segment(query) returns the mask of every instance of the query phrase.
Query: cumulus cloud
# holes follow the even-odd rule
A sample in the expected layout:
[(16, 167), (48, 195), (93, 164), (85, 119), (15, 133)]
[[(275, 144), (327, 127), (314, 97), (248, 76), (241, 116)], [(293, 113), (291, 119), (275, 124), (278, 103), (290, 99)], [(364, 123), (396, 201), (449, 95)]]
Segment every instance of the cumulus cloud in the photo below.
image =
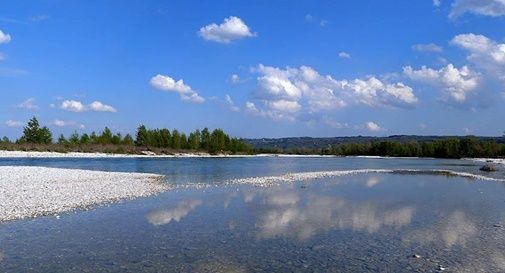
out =
[(377, 132), (385, 130), (377, 124), (371, 121), (370, 121), (366, 123), (366, 127), (368, 131), (373, 132)]
[(441, 1), (439, 0), (433, 0), (433, 5), (437, 7), (439, 7), (441, 5)]
[(230, 82), (234, 84), (239, 83), (240, 83), (241, 80), (239, 75), (235, 74), (234, 74), (230, 76)]
[(74, 112), (82, 112), (86, 111), (86, 107), (79, 101), (71, 100), (67, 100), (63, 101), (60, 107), (61, 109)]
[(224, 22), (220, 24), (213, 23), (208, 25), (201, 28), (198, 33), (202, 38), (206, 40), (213, 41), (221, 43), (229, 43), (235, 40), (243, 38), (256, 36), (251, 32), (250, 28), (245, 24), (243, 20), (239, 18), (234, 16), (229, 17), (224, 19)]
[(499, 43), (485, 36), (470, 33), (458, 35), (452, 39), (451, 44), (459, 47), (469, 52), (467, 59), (479, 67), (486, 70), (496, 76), (501, 77), (505, 74), (505, 43)]
[(477, 73), (471, 70), (466, 66), (459, 68), (456, 67), (452, 64), (448, 64), (447, 66), (437, 70), (423, 66), (420, 70), (415, 70), (409, 66), (403, 68), (404, 74), (413, 80), (423, 82), (440, 89), (444, 92), (443, 98), (450, 101), (462, 104), (467, 100), (468, 96), (478, 91), (480, 80), (480, 75)]
[(59, 119), (55, 119), (48, 124), (59, 127), (75, 126), (81, 129), (84, 129), (85, 126), (82, 124), (78, 124), (77, 122), (73, 121), (68, 121)]
[(225, 97), (225, 102), (227, 106), (228, 104), (229, 109), (232, 111), (236, 112), (240, 111), (240, 108), (236, 106), (230, 95), (226, 94)]
[(470, 13), (480, 15), (495, 17), (501, 16), (505, 15), (505, 0), (456, 0), (452, 5), (451, 11), (448, 18), (454, 19), (466, 13)]
[(186, 85), (182, 79), (176, 81), (169, 76), (161, 75), (159, 74), (150, 79), (150, 85), (155, 88), (160, 90), (178, 93), (181, 99), (187, 101), (198, 103), (202, 103), (206, 100), (202, 97), (188, 85)]
[(443, 48), (440, 46), (433, 43), (428, 43), (430, 44), (416, 44), (412, 46), (412, 50), (419, 52), (424, 52), (439, 53), (443, 51)]
[(362, 104), (374, 107), (410, 107), (418, 101), (411, 87), (400, 82), (396, 83), (390, 83), (371, 77), (365, 79), (343, 80), (335, 80), (329, 75), (323, 76), (311, 67), (305, 66), (298, 68), (285, 67), (285, 69), (261, 65), (252, 69), (257, 74), (258, 90), (253, 94), (258, 103), (252, 102), (246, 103), (246, 111), (271, 118), (276, 120), (283, 119), (294, 120), (298, 112), (313, 113), (336, 110), (352, 104)]
[(38, 105), (35, 104), (35, 100), (34, 98), (30, 98), (17, 105), (18, 108), (26, 109), (31, 110), (35, 110), (39, 109)]
[(103, 104), (102, 102), (98, 101), (94, 101), (89, 105), (89, 109), (93, 111), (102, 112), (117, 112), (117, 110), (113, 107), (109, 105)]
[(6, 126), (11, 127), (21, 127), (25, 124), (23, 122), (15, 120), (7, 120), (5, 123)]
[(95, 101), (88, 105), (86, 105), (79, 101), (73, 100), (64, 100), (61, 104), (60, 108), (67, 111), (76, 112), (84, 112), (88, 111), (103, 112), (117, 112), (117, 110), (113, 107), (109, 105), (103, 103), (99, 101)]
[(351, 57), (352, 56), (348, 53), (343, 51), (341, 52), (339, 52), (338, 56), (341, 58), (346, 59), (350, 59)]
[(10, 42), (11, 40), (11, 36), (9, 34), (5, 33), (1, 30), (0, 31), (0, 44), (5, 44)]

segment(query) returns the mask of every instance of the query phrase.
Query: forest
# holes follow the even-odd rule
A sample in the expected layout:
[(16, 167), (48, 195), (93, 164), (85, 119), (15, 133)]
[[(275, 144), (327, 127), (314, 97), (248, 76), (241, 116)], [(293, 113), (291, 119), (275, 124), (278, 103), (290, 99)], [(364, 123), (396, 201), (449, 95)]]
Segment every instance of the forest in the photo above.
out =
[(152, 151), (158, 154), (170, 154), (182, 152), (203, 152), (213, 154), (247, 154), (252, 152), (251, 146), (243, 140), (231, 137), (221, 129), (216, 129), (212, 131), (206, 128), (192, 132), (188, 135), (180, 132), (176, 129), (171, 131), (168, 129), (148, 129), (145, 125), (140, 125), (137, 129), (135, 137), (129, 134), (114, 133), (107, 126), (99, 133), (93, 132), (89, 134), (86, 133), (80, 134), (76, 132), (67, 137), (60, 135), (55, 139), (52, 133), (48, 127), (40, 125), (37, 119), (33, 117), (24, 128), (22, 136), (18, 139), (13, 141), (4, 136), (0, 141), (0, 149), (6, 150), (72, 152), (94, 152), (138, 154), (147, 151)]
[(60, 135), (54, 140), (52, 133), (48, 127), (40, 125), (37, 119), (33, 117), (24, 128), (22, 136), (18, 140), (12, 141), (5, 137), (0, 140), (0, 149), (5, 150), (69, 152), (95, 152), (137, 154), (147, 151), (151, 151), (157, 154), (171, 154), (185, 152), (191, 153), (230, 154), (260, 154), (264, 153), (275, 154), (311, 154), (345, 156), (373, 156), (406, 157), (458, 158), (471, 157), (505, 157), (505, 143), (499, 143), (494, 139), (484, 139), (470, 136), (464, 137), (450, 137), (424, 141), (413, 140), (393, 141), (373, 140), (328, 144), (323, 148), (308, 147), (301, 145), (296, 147), (282, 148), (265, 146), (261, 147), (253, 147), (250, 143), (258, 143), (258, 140), (246, 140), (231, 137), (221, 129), (210, 130), (206, 128), (192, 132), (187, 135), (177, 130), (161, 129), (149, 129), (143, 125), (138, 126), (135, 135), (115, 133), (106, 127), (99, 133), (94, 132), (80, 134), (76, 132), (67, 137)]

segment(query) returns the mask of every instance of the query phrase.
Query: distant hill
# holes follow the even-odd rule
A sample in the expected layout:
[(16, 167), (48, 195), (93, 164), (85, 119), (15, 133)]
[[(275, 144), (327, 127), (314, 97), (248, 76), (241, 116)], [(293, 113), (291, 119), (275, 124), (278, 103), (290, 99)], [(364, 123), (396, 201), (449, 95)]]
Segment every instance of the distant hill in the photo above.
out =
[(244, 139), (245, 141), (251, 145), (255, 149), (295, 149), (293, 148), (302, 149), (321, 149), (340, 144), (351, 143), (362, 143), (388, 141), (396, 141), (404, 143), (412, 141), (425, 142), (429, 142), (437, 140), (443, 140), (449, 138), (458, 138), (460, 139), (468, 137), (473, 137), (480, 141), (490, 141), (494, 140), (498, 143), (505, 144), (505, 137), (490, 137), (468, 136), (428, 136), (406, 135), (393, 135), (386, 137), (355, 136), (349, 137), (298, 137), (276, 138)]

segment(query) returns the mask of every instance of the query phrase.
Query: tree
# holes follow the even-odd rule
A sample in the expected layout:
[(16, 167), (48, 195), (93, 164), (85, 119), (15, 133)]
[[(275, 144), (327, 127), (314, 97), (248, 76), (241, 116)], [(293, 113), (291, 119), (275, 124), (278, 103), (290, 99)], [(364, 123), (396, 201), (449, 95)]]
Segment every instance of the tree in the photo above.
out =
[(24, 127), (23, 131), (23, 135), (20, 140), (19, 142), (24, 142), (36, 144), (48, 144), (52, 142), (52, 134), (50, 130), (46, 127), (45, 126), (41, 128), (38, 121), (35, 116), (31, 119), (30, 119), (26, 126)]
[(44, 126), (39, 130), (38, 137), (38, 143), (44, 144), (48, 144), (52, 143), (52, 134), (48, 127)]
[(208, 128), (204, 128), (201, 133), (200, 147), (205, 150), (208, 151), (210, 148), (210, 133)]
[(135, 143), (136, 146), (147, 146), (148, 140), (148, 133), (146, 128), (144, 125), (140, 125), (137, 129), (137, 131)]
[(178, 130), (173, 130), (172, 135), (172, 143), (171, 147), (174, 149), (180, 149), (181, 147), (181, 136)]
[(134, 145), (134, 141), (131, 135), (130, 134), (126, 134), (122, 141), (123, 146), (124, 145), (130, 146)]
[(90, 136), (90, 143), (93, 144), (98, 144), (98, 138), (97, 134), (93, 131)]
[(26, 142), (31, 143), (38, 143), (38, 139), (40, 127), (38, 120), (34, 117), (28, 121), (27, 126), (24, 126), (22, 139)]
[(79, 144), (80, 140), (79, 134), (76, 132), (74, 132), (69, 138), (69, 142), (74, 145), (75, 145)]
[(115, 145), (117, 145), (121, 144), (122, 140), (122, 135), (120, 133), (116, 133), (118, 134), (113, 135), (111, 139), (111, 143)]
[(99, 143), (102, 144), (111, 144), (113, 136), (111, 130), (107, 127), (105, 127), (101, 134), (99, 138)]
[(85, 145), (86, 145), (90, 144), (91, 140), (88, 134), (84, 133), (85, 134), (81, 135), (80, 142), (79, 140), (80, 144)]
[(61, 133), (57, 141), (58, 144), (63, 145), (67, 144), (67, 141), (64, 135), (62, 134)]
[(198, 150), (200, 147), (200, 139), (201, 135), (199, 130), (195, 130), (197, 131), (190, 133), (188, 140), (188, 145), (191, 150)]

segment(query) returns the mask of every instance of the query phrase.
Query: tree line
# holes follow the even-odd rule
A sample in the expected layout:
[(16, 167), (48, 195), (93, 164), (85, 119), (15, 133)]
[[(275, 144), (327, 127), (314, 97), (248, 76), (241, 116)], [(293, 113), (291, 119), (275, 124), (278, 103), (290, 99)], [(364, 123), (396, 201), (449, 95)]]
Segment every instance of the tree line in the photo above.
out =
[(221, 128), (211, 131), (207, 128), (196, 130), (187, 135), (175, 129), (171, 131), (167, 129), (149, 129), (143, 125), (138, 126), (134, 137), (129, 134), (113, 133), (107, 126), (100, 133), (82, 134), (75, 132), (67, 137), (60, 135), (53, 143), (53, 133), (45, 126), (41, 127), (37, 119), (33, 117), (23, 129), (23, 135), (13, 143), (6, 137), (0, 138), (0, 149), (41, 149), (59, 151), (66, 151), (126, 153), (138, 153), (145, 150), (151, 150), (163, 153), (170, 153), (176, 151), (192, 151), (196, 152), (254, 154), (262, 153), (313, 154), (344, 156), (375, 156), (408, 157), (458, 158), (467, 157), (505, 157), (505, 144), (498, 143), (494, 140), (484, 141), (474, 137), (451, 137), (442, 140), (428, 141), (376, 141), (334, 144), (322, 149), (300, 147), (287, 149), (268, 148), (254, 149), (244, 140), (230, 137)]
[(37, 119), (34, 116), (23, 129), (23, 135), (13, 143), (6, 136), (0, 140), (0, 144), (8, 144), (21, 146), (25, 145), (44, 145), (46, 146), (57, 145), (65, 147), (69, 150), (80, 150), (89, 146), (116, 146), (121, 148), (110, 152), (123, 152), (128, 151), (133, 152), (139, 149), (150, 149), (175, 151), (188, 150), (199, 152), (220, 153), (249, 153), (253, 150), (246, 142), (241, 139), (231, 137), (221, 129), (216, 129), (212, 131), (206, 128), (192, 132), (188, 135), (175, 129), (171, 131), (165, 128), (161, 129), (148, 129), (145, 125), (140, 125), (136, 130), (135, 138), (129, 134), (114, 133), (107, 127), (99, 133), (93, 132), (90, 134), (85, 133), (81, 134), (75, 132), (66, 138), (62, 133), (53, 143), (53, 135), (47, 126), (41, 127)]
[(505, 144), (500, 144), (493, 140), (489, 141), (481, 141), (474, 137), (467, 137), (459, 138), (451, 137), (443, 140), (429, 141), (424, 142), (414, 141), (401, 142), (399, 141), (376, 141), (360, 143), (347, 143), (330, 145), (326, 148), (320, 149), (303, 148), (281, 149), (266, 149), (256, 150), (256, 152), (269, 153), (313, 154), (347, 156), (378, 156), (401, 157), (423, 157), (446, 158), (483, 157), (505, 157)]

